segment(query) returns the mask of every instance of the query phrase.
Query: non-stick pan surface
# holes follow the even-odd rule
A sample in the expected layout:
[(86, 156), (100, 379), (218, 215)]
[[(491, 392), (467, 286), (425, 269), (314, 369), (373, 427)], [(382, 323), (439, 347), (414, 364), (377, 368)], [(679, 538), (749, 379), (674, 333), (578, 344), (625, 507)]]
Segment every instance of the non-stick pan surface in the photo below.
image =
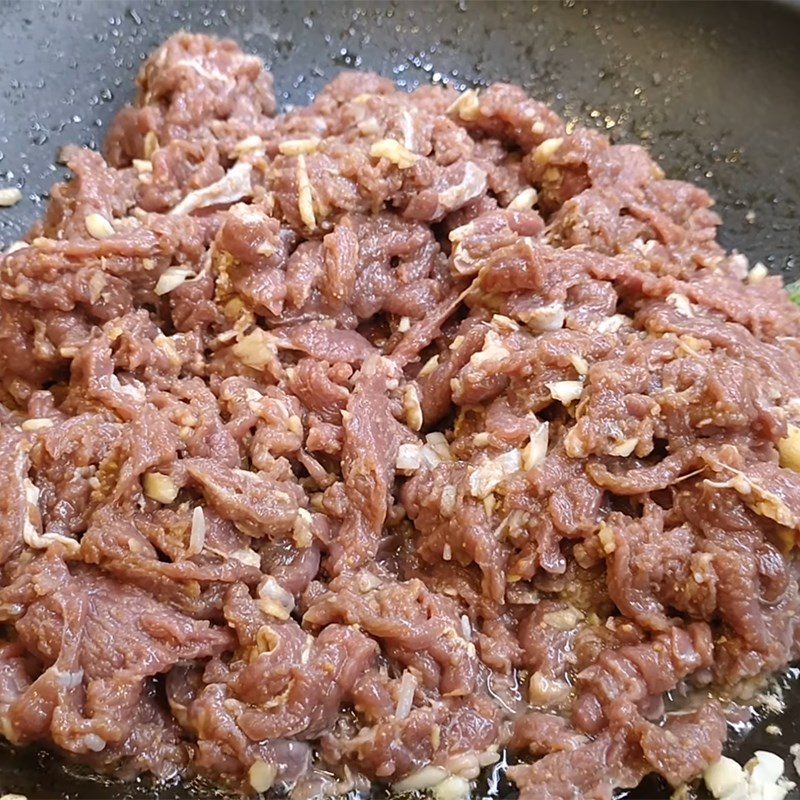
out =
[[(502, 80), (518, 83), (571, 119), (605, 130), (614, 140), (646, 143), (670, 175), (699, 183), (716, 196), (724, 221), (722, 241), (794, 279), (800, 275), (800, 18), (797, 5), (772, 3), (534, 3), (275, 3), (183, 2), (179, 3), (35, 2), (0, 0), (0, 186), (20, 185), (25, 199), (13, 209), (0, 211), (0, 247), (13, 242), (42, 213), (48, 188), (63, 172), (53, 162), (60, 145), (73, 142), (99, 146), (112, 115), (133, 95), (133, 76), (145, 55), (169, 34), (182, 28), (232, 37), (265, 60), (274, 75), (280, 103), (303, 104), (341, 69), (375, 70), (408, 87), (434, 80), (462, 87)], [(102, 798), (153, 797), (152, 788), (91, 781), (66, 771), (49, 754), (0, 750), (0, 793), (14, 791), (32, 798)], [(788, 688), (786, 712), (759, 723), (731, 752), (741, 760), (760, 747), (786, 755), (791, 744), (800, 741), (800, 692)], [(668, 790), (653, 781), (632, 795), (639, 798), (668, 798)], [(193, 790), (175, 786), (157, 791), (164, 798), (188, 797)], [(779, 725), (780, 735), (765, 732), (768, 723)], [(502, 781), (497, 792), (509, 794)]]

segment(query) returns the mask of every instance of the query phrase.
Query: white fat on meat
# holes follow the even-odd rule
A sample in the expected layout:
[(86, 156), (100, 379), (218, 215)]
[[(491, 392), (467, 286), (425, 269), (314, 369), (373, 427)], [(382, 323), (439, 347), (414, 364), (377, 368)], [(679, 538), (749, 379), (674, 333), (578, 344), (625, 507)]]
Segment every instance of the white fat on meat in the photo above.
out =
[(189, 214), (196, 210), (214, 205), (229, 204), (251, 196), (253, 191), (251, 180), (252, 167), (250, 163), (239, 161), (219, 180), (208, 186), (192, 191), (173, 208), (169, 211), (169, 215)]

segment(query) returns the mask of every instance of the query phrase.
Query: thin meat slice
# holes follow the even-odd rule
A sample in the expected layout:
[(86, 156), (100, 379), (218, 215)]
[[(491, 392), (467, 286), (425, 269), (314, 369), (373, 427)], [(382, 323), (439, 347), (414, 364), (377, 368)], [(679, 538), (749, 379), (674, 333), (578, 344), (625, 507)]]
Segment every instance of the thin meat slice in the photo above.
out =
[(355, 385), (343, 415), (344, 440), (342, 450), (342, 471), (348, 506), (336, 539), (331, 548), (331, 567), (337, 573), (367, 565), (375, 556), (383, 534), (383, 528), (390, 506), (390, 493), (394, 476), (398, 448), (403, 438), (398, 425), (392, 414), (389, 392), (398, 386), (398, 372), (396, 366), (385, 358), (374, 356), (366, 361), (354, 381)]
[(186, 466), (188, 473), (201, 489), (207, 500), (223, 517), (231, 519), (240, 530), (250, 536), (275, 538), (287, 535), (292, 531), (299, 509), (305, 505), (304, 493), (296, 483), (289, 481), (278, 481), (266, 475), (222, 466), (215, 459), (194, 459), (187, 462)]
[(197, 621), (162, 604), (140, 589), (121, 585), (86, 567), (72, 573), (56, 554), (46, 554), (19, 572), (12, 584), (2, 590), (1, 602), (13, 620), (20, 639), (40, 660), (44, 669), (9, 707), (7, 716), (11, 737), (17, 742), (38, 741), (49, 735), (61, 748), (80, 754), (104, 749), (109, 744), (121, 744), (130, 735), (146, 678), (166, 671), (178, 661), (217, 655), (232, 645), (229, 632)]
[(642, 704), (671, 690), (684, 678), (701, 669), (709, 667), (713, 662), (713, 649), (710, 629), (706, 623), (692, 623), (685, 629), (674, 627), (667, 633), (660, 634), (651, 641), (602, 652), (596, 663), (580, 672), (577, 677), (578, 696), (572, 715), (576, 728), (587, 733), (596, 733), (607, 724), (606, 712), (621, 695), (634, 704)]

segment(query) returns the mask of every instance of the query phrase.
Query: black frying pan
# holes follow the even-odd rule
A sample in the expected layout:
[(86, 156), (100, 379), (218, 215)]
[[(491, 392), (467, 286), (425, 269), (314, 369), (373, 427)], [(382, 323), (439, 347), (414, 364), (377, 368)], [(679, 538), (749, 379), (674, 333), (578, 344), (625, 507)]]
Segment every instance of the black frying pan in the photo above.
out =
[[(605, 129), (615, 140), (642, 141), (658, 156), (668, 174), (704, 185), (717, 197), (725, 222), (721, 241), (795, 280), (800, 271), (800, 5), (760, 2), (589, 4), (567, 0), (563, 3), (407, 3), (400, 5), (366, 3), (94, 2), (35, 2), (0, 0), (0, 186), (17, 185), (23, 189), (24, 202), (0, 213), (0, 247), (15, 241), (42, 212), (48, 188), (61, 172), (52, 165), (59, 146), (73, 141), (97, 147), (113, 114), (133, 95), (133, 75), (146, 54), (172, 32), (182, 28), (230, 36), (264, 59), (274, 74), (280, 102), (302, 104), (342, 68), (374, 69), (409, 87), (432, 80), (463, 86), (506, 80), (521, 84), (569, 118)], [(109, 784), (83, 778), (45, 753), (0, 751), (0, 792), (22, 792), (30, 798), (153, 798), (153, 790), (141, 785)], [(791, 744), (800, 741), (800, 690), (788, 690), (786, 712), (763, 721), (730, 751), (741, 761), (761, 747), (786, 755)], [(200, 788), (171, 787), (157, 791), (160, 798), (210, 796)], [(653, 781), (631, 795), (638, 798), (666, 798), (669, 790)], [(780, 737), (764, 732), (769, 722), (782, 728)], [(479, 791), (489, 796), (492, 781)]]

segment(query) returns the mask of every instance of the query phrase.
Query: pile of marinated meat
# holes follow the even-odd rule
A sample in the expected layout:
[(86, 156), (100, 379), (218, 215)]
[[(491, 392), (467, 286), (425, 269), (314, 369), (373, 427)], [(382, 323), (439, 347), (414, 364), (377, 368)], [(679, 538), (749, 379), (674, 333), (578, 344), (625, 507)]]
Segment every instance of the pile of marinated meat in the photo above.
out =
[(605, 798), (655, 772), (677, 787), (719, 758), (732, 704), (797, 655), (798, 579), (793, 553), (800, 518), (800, 314), (776, 277), (719, 247), (712, 201), (701, 188), (668, 179), (644, 150), (568, 124), (512, 84), (462, 92), (430, 85), (408, 94), (372, 74), (341, 74), (309, 105), (276, 117), (271, 76), (231, 42), (184, 34), (169, 39), (142, 67), (136, 104), (121, 111), (109, 133), (105, 156), (71, 147), (62, 154), (75, 177), (54, 187), (46, 217), (0, 260), (0, 620), (0, 716), (4, 736), (15, 744), (40, 743), (105, 774), (202, 777), (247, 793), (290, 790), (297, 799), (381, 785), (457, 799), (506, 749), (517, 765), (507, 771), (525, 799)]

